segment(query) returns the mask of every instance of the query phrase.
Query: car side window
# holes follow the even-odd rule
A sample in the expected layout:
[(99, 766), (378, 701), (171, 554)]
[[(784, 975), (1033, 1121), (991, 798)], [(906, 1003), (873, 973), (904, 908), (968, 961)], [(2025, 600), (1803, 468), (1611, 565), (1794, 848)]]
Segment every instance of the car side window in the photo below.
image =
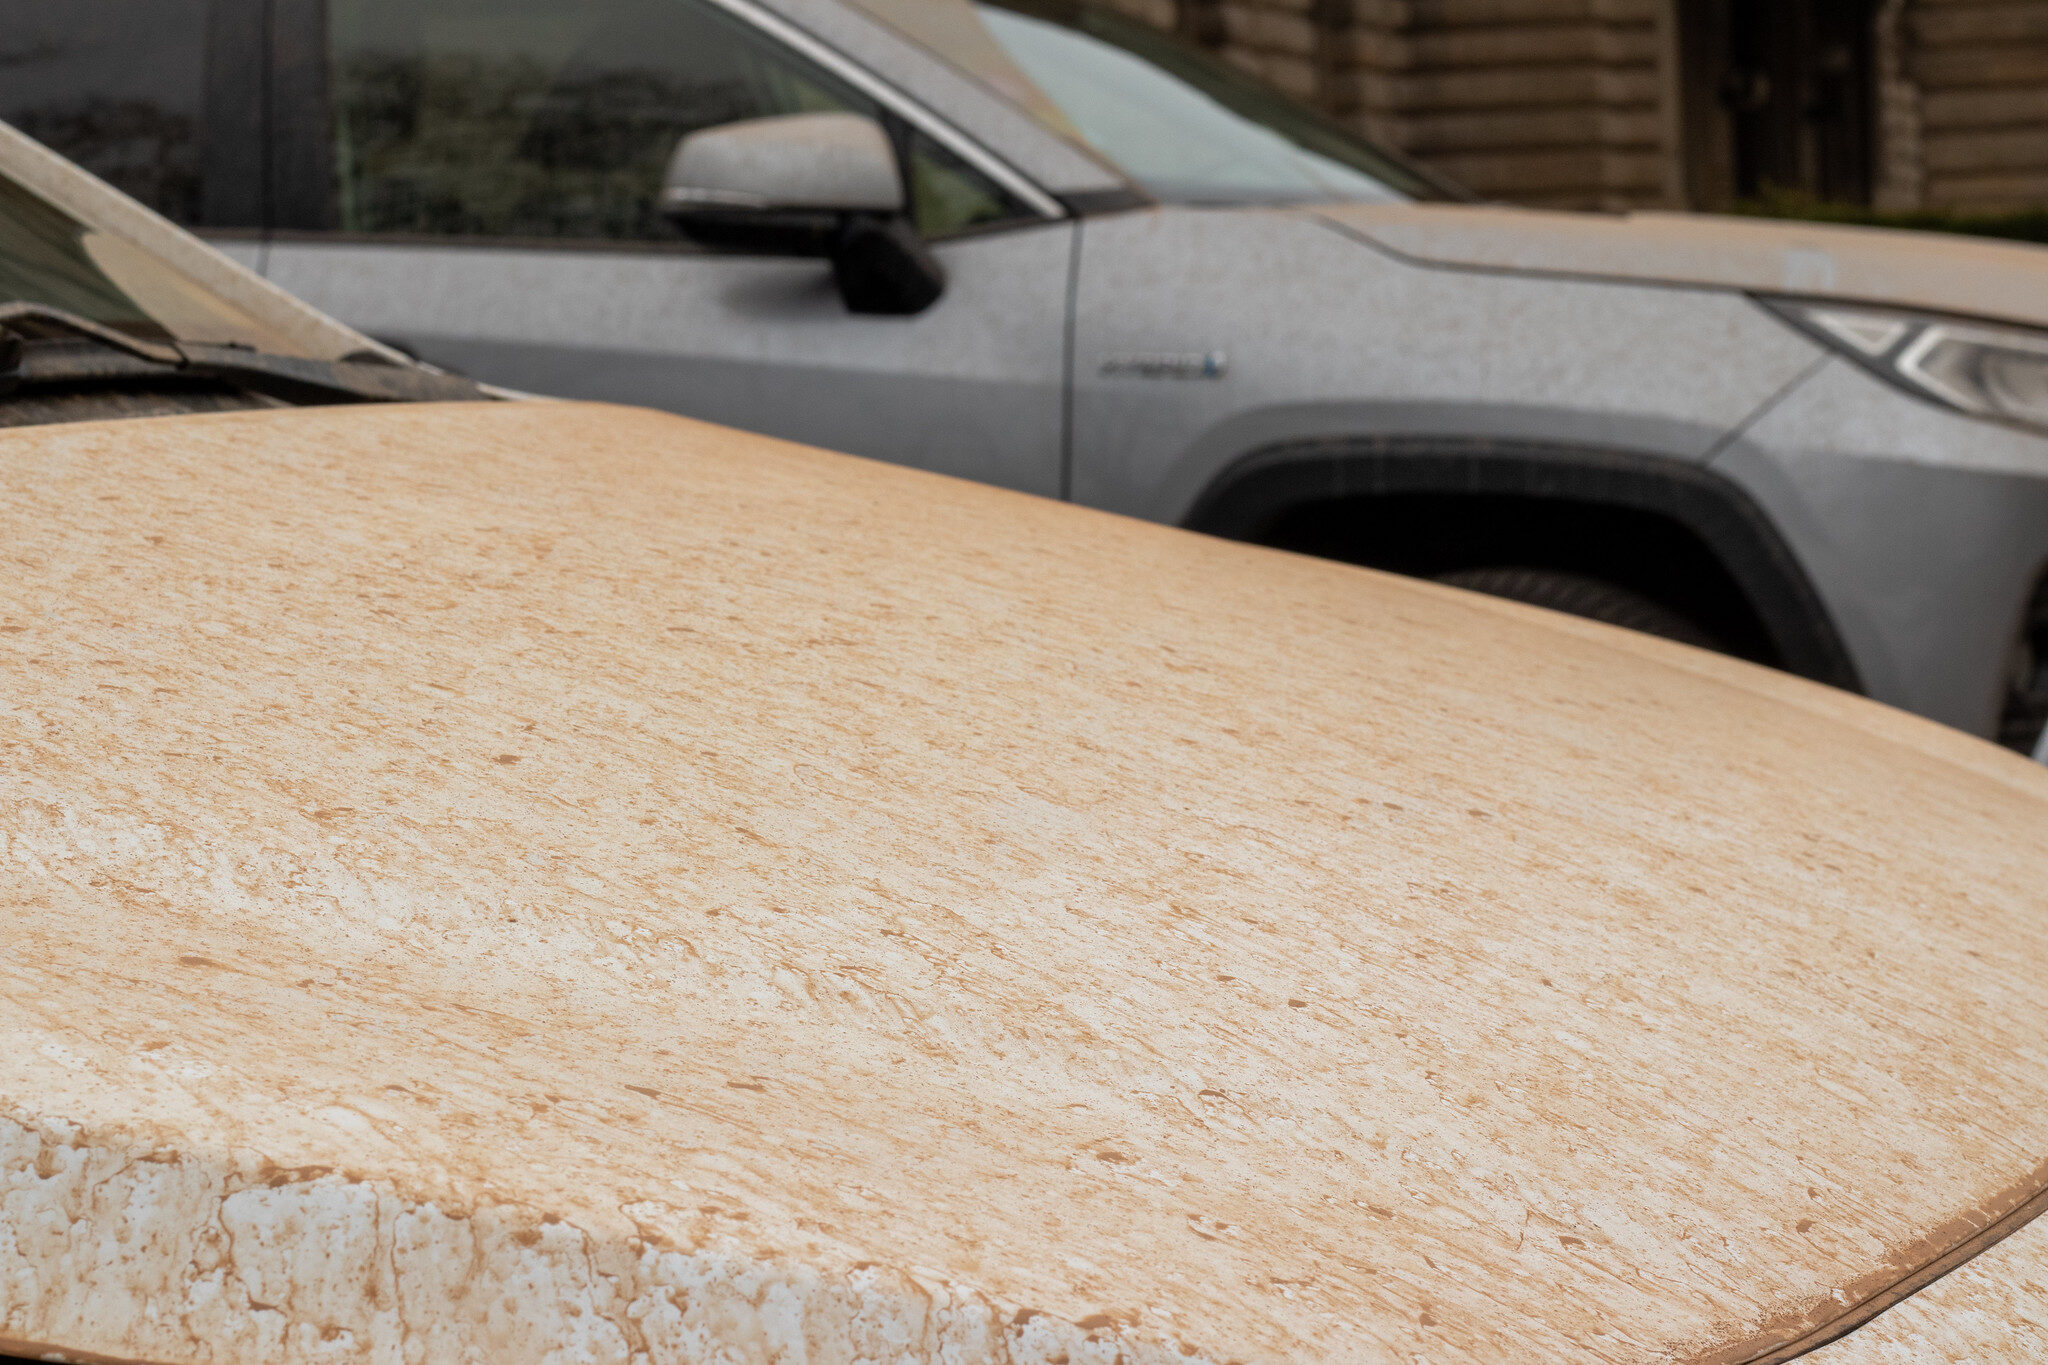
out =
[(895, 126), (871, 98), (704, 0), (329, 0), (325, 83), (330, 111), (334, 200), (321, 225), (349, 233), (530, 239), (675, 242), (679, 237), (656, 208), (662, 173), (679, 138), (696, 130), (741, 119), (806, 112), (853, 112), (881, 119), (898, 137), (918, 226), (936, 237), (1021, 211), (1005, 194), (938, 146)]
[[(260, 177), (257, 161), (219, 135), (229, 123), (244, 149), (256, 108), (234, 109), (237, 98), (258, 99), (261, 87), (251, 78), (244, 89), (228, 66), (223, 40), (235, 37), (236, 5), (194, 0), (0, 0), (0, 118), (180, 224), (255, 228), (260, 223), (260, 195), (239, 195), (242, 180)], [(220, 163), (221, 154), (247, 160), (248, 176)]]
[(907, 142), (905, 163), (914, 223), (923, 237), (934, 240), (989, 224), (1036, 216), (1029, 209), (931, 137), (913, 128), (899, 138), (899, 145)]

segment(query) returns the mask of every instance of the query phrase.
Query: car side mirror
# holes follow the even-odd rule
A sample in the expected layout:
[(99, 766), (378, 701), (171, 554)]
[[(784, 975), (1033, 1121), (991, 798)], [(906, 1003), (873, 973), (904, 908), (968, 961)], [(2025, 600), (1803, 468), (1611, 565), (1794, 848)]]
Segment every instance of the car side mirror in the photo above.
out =
[(848, 309), (859, 314), (918, 314), (940, 296), (946, 283), (943, 268), (907, 220), (903, 178), (888, 136), (873, 119), (845, 112), (772, 116), (719, 125), (684, 136), (669, 161), (660, 200), (661, 211), (690, 239), (720, 251), (827, 258)]

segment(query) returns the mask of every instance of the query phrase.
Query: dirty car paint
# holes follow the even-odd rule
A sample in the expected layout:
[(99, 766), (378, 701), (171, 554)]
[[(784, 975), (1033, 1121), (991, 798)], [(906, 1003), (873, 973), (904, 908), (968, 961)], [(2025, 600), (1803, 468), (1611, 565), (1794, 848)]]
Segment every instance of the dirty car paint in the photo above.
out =
[(1489, 599), (639, 412), (564, 403), (206, 415), (0, 432), (0, 887), (0, 1344), (159, 1360), (688, 1357), (699, 1349), (962, 1360), (1748, 1361), (1809, 1338), (2036, 1195), (2048, 1150), (2048, 772), (1928, 722), (1719, 657)]

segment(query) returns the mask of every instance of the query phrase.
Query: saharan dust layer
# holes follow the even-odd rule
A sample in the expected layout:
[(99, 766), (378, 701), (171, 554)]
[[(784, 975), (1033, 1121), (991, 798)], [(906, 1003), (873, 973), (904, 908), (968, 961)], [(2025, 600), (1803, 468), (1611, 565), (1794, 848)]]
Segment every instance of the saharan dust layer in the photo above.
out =
[(2048, 1148), (2048, 773), (1918, 719), (1717, 657), (1495, 601), (624, 409), (515, 403), (235, 414), (9, 431), (0, 446), (0, 1343), (172, 1365), (347, 1361), (1126, 1361), (1739, 1362), (1803, 1341), (2026, 1204)]

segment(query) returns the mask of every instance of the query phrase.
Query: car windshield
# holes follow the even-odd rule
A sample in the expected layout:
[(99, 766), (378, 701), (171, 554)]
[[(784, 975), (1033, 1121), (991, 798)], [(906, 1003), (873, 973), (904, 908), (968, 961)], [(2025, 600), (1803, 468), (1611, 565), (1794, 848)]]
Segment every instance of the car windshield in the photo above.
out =
[(24, 303), (54, 307), (143, 339), (241, 344), (286, 353), (296, 349), (290, 341), (135, 243), (88, 226), (7, 176), (0, 174), (0, 303)]
[(1084, 144), (1162, 201), (1191, 204), (1262, 204), (1465, 199), (1461, 189), (1295, 103), (1233, 67), (1134, 20), (1084, 0), (860, 0), (866, 9), (1015, 100), (1053, 130)]
[(0, 429), (72, 421), (341, 402), (469, 400), (492, 396), (471, 381), (414, 364), (304, 305), (7, 125), (0, 122), (0, 411)]
[(270, 285), (210, 247), (6, 123), (0, 121), (0, 303), (58, 312), (147, 342), (237, 347), (282, 356), (334, 361), (376, 348), (373, 342)]

